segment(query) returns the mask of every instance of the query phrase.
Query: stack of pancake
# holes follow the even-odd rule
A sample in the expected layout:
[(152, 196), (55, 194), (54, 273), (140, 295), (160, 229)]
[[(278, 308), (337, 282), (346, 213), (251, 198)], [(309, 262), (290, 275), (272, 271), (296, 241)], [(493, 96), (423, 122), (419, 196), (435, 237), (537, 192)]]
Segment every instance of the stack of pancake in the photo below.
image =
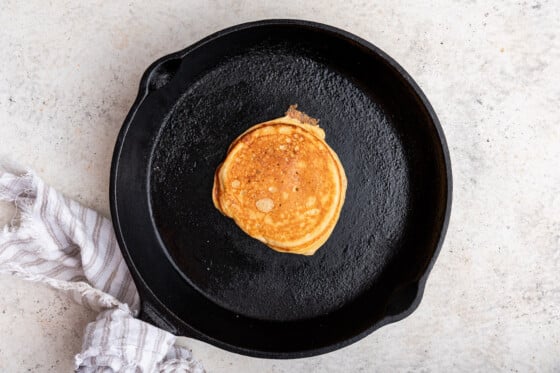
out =
[(297, 110), (295, 106), (291, 106), (284, 117), (261, 123), (250, 128), (233, 141), (223, 163), (216, 169), (213, 191), (214, 206), (225, 215), (233, 219), (244, 232), (277, 251), (297, 254), (312, 255), (327, 241), (338, 220), (345, 197), (347, 180), (341, 162), (336, 154), (325, 141), (325, 134), (314, 119)]

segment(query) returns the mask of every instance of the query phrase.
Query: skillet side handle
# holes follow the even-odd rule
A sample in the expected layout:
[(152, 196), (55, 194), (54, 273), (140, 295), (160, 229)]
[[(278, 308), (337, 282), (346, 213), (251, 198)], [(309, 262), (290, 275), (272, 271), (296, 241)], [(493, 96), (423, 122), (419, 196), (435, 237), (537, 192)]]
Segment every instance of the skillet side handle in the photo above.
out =
[(175, 58), (171, 57), (171, 58), (165, 60), (158, 63), (151, 70), (148, 76), (147, 81), (147, 89), (148, 93), (155, 91), (163, 87), (169, 83), (175, 75), (179, 69), (181, 64), (182, 60), (181, 58)]
[(147, 301), (142, 296), (142, 300), (140, 312), (138, 316), (139, 319), (175, 335), (179, 332), (172, 322), (169, 321), (151, 302)]
[(421, 292), (418, 282), (413, 282), (395, 291), (390, 298), (386, 310), (386, 315), (390, 317), (403, 318), (412, 313), (419, 305), (421, 298)]

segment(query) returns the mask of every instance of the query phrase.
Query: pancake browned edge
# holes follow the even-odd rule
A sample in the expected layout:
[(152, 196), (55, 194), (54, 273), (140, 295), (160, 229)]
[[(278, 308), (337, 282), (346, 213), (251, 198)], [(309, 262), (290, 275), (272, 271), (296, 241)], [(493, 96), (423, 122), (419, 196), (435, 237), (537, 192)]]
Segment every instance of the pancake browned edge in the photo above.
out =
[(233, 219), (240, 228), (250, 236), (261, 241), (276, 251), (297, 254), (312, 255), (327, 241), (339, 218), (346, 194), (347, 181), (343, 167), (338, 157), (325, 141), (325, 133), (318, 125), (318, 121), (297, 110), (293, 104), (283, 117), (257, 124), (240, 135), (230, 146), (225, 160), (216, 170), (212, 195), (215, 207), (225, 215)]

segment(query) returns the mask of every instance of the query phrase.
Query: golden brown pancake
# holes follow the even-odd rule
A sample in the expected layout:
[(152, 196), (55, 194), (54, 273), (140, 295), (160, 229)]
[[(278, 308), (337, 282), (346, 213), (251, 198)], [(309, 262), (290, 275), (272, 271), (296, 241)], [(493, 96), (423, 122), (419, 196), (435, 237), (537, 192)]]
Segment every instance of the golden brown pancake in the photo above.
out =
[(255, 125), (242, 134), (230, 145), (226, 158), (216, 171), (213, 190), (214, 206), (225, 215), (232, 218), (241, 229), (252, 237), (261, 241), (274, 250), (305, 255), (311, 255), (326, 242), (338, 220), (345, 197), (347, 180), (342, 165), (336, 153), (326, 144), (324, 131), (317, 125), (317, 121), (298, 111), (292, 105), (284, 117)]

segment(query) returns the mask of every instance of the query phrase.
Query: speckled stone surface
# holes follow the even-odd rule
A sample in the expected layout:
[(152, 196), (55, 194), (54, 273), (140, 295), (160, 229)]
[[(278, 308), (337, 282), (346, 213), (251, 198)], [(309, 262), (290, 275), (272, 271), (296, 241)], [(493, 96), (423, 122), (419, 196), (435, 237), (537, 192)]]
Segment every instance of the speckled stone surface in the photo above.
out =
[[(560, 165), (560, 84), (560, 8), (556, 1), (434, 1), (429, 4), (405, 1), (193, 1), (91, 2), (87, 5), (74, 2), (3, 1), (0, 7), (0, 51), (0, 153), (35, 169), (52, 185), (85, 204), (108, 214), (108, 186), (110, 158), (118, 130), (135, 96), (141, 73), (157, 57), (184, 47), (214, 31), (241, 22), (267, 18), (303, 18), (342, 27), (374, 43), (395, 58), (411, 73), (433, 104), (447, 136), (454, 170), (454, 207), (446, 241), (427, 285), (424, 298), (418, 310), (406, 320), (383, 328), (350, 347), (319, 357), (288, 361), (255, 359), (232, 354), (197, 341), (189, 341), (197, 358), (203, 361), (209, 372), (259, 372), (488, 371), (549, 372), (560, 370)], [(80, 348), (83, 326), (96, 315), (43, 286), (4, 276), (0, 278), (0, 372), (63, 372), (72, 370), (72, 357)], [(8, 205), (0, 204), (0, 224), (8, 222), (13, 212)]]

